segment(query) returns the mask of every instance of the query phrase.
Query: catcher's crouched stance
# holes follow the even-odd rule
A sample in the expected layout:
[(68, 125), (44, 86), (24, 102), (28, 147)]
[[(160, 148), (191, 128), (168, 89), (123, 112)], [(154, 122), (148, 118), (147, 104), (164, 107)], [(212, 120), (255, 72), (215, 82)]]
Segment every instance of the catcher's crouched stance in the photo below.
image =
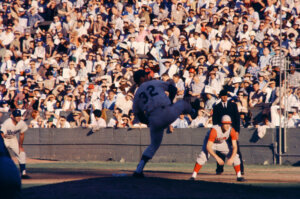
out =
[(207, 161), (210, 156), (213, 156), (220, 165), (224, 165), (224, 161), (214, 152), (217, 151), (227, 156), (228, 160), (227, 161), (228, 166), (233, 164), (237, 177), (237, 181), (245, 181), (241, 174), (240, 167), (240, 161), (239, 156), (237, 153), (237, 141), (238, 137), (236, 132), (231, 126), (232, 122), (230, 116), (224, 115), (222, 118), (222, 125), (214, 125), (205, 138), (202, 150), (197, 159), (191, 179), (191, 180), (195, 180), (198, 173), (201, 168)]

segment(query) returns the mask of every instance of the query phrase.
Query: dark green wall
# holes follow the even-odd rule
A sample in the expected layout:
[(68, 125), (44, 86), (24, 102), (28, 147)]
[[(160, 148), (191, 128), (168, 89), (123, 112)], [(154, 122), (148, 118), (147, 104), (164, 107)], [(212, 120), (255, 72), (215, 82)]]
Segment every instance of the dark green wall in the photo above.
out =
[[(101, 161), (112, 160), (119, 161), (122, 157), (126, 161), (138, 161), (143, 151), (150, 142), (149, 129), (135, 129), (131, 130), (123, 129), (102, 129), (92, 134), (89, 129), (77, 128), (79, 129), (31, 129), (26, 132), (24, 146), (28, 157), (33, 158), (55, 160), (74, 160), (78, 161), (95, 160)], [(194, 162), (201, 149), (203, 141), (208, 129), (203, 128), (189, 129), (175, 129), (174, 134), (165, 134), (162, 144), (152, 161), (157, 162)], [(277, 158), (276, 154), (278, 149), (276, 147), (277, 134), (275, 129), (269, 129), (263, 139), (258, 139), (254, 129), (242, 129), (239, 141), (244, 160), (246, 164), (272, 164)], [(299, 148), (300, 134), (297, 129), (291, 129), (288, 133), (288, 151), (283, 158), (283, 162), (292, 164), (297, 163), (300, 159), (300, 152)]]

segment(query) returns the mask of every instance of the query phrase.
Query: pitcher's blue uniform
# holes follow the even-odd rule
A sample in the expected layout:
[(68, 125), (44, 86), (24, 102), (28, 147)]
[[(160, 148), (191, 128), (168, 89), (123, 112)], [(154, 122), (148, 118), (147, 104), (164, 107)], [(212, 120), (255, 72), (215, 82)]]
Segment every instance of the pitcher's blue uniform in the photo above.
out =
[[(163, 136), (164, 129), (165, 129), (173, 122), (178, 118), (181, 113), (187, 113), (191, 112), (191, 105), (185, 101), (181, 100), (172, 105), (171, 97), (176, 95), (176, 87), (170, 82), (166, 82), (158, 80), (149, 80), (145, 71), (139, 70), (134, 75), (134, 79), (138, 85), (140, 85), (138, 89), (135, 94), (133, 102), (133, 111), (140, 121), (144, 123), (147, 123), (150, 129), (151, 143), (144, 152), (141, 160), (134, 175), (134, 176), (139, 177), (143, 177), (143, 169), (147, 161), (152, 158), (159, 147), (161, 143)], [(169, 93), (169, 96), (165, 93)]]

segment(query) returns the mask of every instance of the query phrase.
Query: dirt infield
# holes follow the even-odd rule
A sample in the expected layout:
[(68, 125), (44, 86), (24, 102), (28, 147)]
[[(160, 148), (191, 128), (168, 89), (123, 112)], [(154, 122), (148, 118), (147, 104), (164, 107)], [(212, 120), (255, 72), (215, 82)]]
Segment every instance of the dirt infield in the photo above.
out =
[[(150, 164), (145, 173), (146, 178), (142, 179), (136, 179), (131, 177), (135, 163), (129, 163), (125, 164), (117, 163), (52, 163), (46, 162), (32, 161), (28, 166), (28, 172), (32, 178), (22, 181), (23, 188), (22, 193), (23, 198), (28, 199), (48, 199), (59, 198), (68, 199), (87, 198), (91, 199), (96, 198), (232, 198), (253, 198), (257, 199), (276, 198), (300, 198), (300, 167), (256, 166), (248, 166), (246, 176), (247, 182), (237, 184), (233, 169), (227, 166), (223, 175), (215, 175), (214, 170), (215, 165), (206, 165), (201, 171), (196, 182), (188, 181), (191, 174), (192, 164), (178, 165), (172, 163), (168, 164)], [(118, 174), (128, 175), (124, 177), (113, 177)]]

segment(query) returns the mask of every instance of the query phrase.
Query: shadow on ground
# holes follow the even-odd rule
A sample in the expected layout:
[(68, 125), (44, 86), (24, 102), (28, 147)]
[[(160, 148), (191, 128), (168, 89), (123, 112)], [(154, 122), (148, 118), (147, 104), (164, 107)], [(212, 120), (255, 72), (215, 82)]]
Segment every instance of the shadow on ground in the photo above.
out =
[(177, 180), (150, 177), (142, 179), (137, 179), (130, 177), (102, 177), (100, 178), (96, 178), (74, 181), (28, 188), (22, 190), (22, 198), (27, 199), (97, 199), (101, 198), (108, 199), (133, 198), (143, 199), (144, 198), (207, 198), (211, 199), (218, 198), (227, 199), (244, 198), (263, 199), (270, 198), (274, 199), (289, 198), (299, 198), (300, 192), (299, 187), (259, 187), (243, 184), (238, 184), (220, 183), (199, 181)]

